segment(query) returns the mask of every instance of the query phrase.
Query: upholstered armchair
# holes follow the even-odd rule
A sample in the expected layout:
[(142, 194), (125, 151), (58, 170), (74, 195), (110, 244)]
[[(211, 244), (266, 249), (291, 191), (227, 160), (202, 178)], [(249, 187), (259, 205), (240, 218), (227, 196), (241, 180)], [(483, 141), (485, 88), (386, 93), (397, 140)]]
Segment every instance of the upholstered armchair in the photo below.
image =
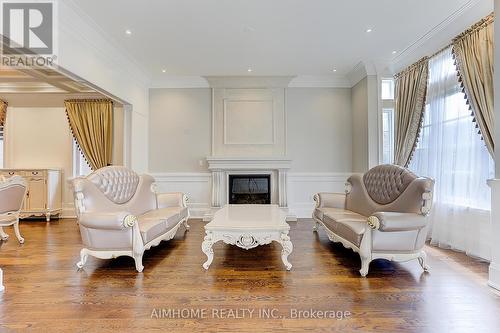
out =
[(135, 265), (138, 272), (143, 271), (142, 259), (144, 251), (159, 244), (163, 240), (169, 240), (173, 238), (182, 223), (189, 230), (188, 220), (187, 197), (181, 193), (157, 193), (154, 179), (148, 175), (138, 175), (133, 171), (121, 166), (109, 166), (95, 171), (88, 176), (74, 179), (73, 183), (75, 203), (82, 240), (84, 247), (80, 252), (81, 259), (77, 264), (77, 268), (82, 268), (86, 262), (89, 255), (103, 259), (108, 259), (120, 256), (131, 256), (135, 261)]
[(426, 263), (426, 254), (423, 249), (428, 231), (428, 221), (427, 216), (431, 210), (434, 181), (428, 178), (418, 177), (406, 168), (394, 165), (382, 165), (373, 168), (363, 175), (353, 175), (347, 180), (345, 193), (317, 193), (314, 197), (316, 207), (313, 213), (313, 218), (315, 222), (314, 231), (318, 230), (319, 225), (323, 226), (330, 240), (334, 242), (339, 242), (358, 253), (361, 258), (361, 266), (360, 275), (367, 276), (369, 269), (369, 265), (372, 260), (380, 258), (396, 261), (408, 261), (416, 258), (426, 272), (429, 268)]
[(24, 244), (24, 239), (21, 235), (19, 229), (19, 223), (20, 211), (23, 205), (24, 200), (26, 196), (27, 185), (24, 179), (19, 176), (14, 176), (7, 179), (0, 179), (0, 236), (2, 240), (7, 240), (10, 236), (3, 231), (3, 227), (13, 225), (15, 234), (20, 244)]

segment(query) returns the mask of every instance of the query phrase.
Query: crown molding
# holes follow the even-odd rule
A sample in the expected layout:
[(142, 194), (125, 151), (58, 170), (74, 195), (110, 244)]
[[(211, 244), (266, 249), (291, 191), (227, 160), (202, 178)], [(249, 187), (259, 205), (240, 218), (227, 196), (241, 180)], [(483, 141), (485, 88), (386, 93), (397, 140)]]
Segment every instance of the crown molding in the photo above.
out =
[(209, 88), (210, 86), (208, 82), (204, 77), (198, 76), (181, 76), (165, 75), (160, 79), (156, 79), (152, 81), (151, 87), (152, 89), (159, 88)]
[(301, 75), (292, 79), (288, 86), (288, 87), (301, 88), (350, 88), (351, 86), (349, 79), (345, 77), (341, 76), (323, 76), (305, 75)]
[(289, 76), (209, 76), (205, 77), (197, 76), (174, 76), (166, 75), (160, 79), (156, 79), (152, 81), (151, 89), (169, 88), (205, 88), (226, 86), (227, 87), (278, 87), (305, 88), (351, 88), (352, 86), (350, 81), (347, 77), (341, 76), (300, 75), (295, 77)]
[(204, 76), (204, 77), (212, 88), (282, 88), (287, 87), (294, 76)]
[(350, 83), (350, 87), (352, 87), (359, 83), (362, 80), (368, 75), (366, 68), (366, 67), (363, 61), (361, 61), (355, 65), (348, 73), (347, 75), (346, 75)]
[(418, 58), (417, 53), (421, 52), (426, 43), (436, 37), (437, 35), (466, 14), (471, 9), (482, 2), (482, 0), (470, 0), (452, 13), (442, 21), (409, 45), (395, 56), (391, 61), (391, 65), (393, 72), (398, 70), (405, 66), (405, 60), (409, 59)]

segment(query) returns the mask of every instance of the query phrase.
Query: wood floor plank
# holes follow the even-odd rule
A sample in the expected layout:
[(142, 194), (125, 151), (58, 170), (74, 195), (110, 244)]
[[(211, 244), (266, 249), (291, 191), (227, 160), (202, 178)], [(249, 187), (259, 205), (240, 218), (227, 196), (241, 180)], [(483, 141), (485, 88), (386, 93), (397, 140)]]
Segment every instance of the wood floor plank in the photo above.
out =
[[(124, 257), (111, 260), (101, 260), (90, 257), (83, 271), (75, 270), (82, 241), (75, 220), (60, 220), (49, 223), (29, 221), (21, 223), (21, 230), (26, 240), (25, 245), (19, 245), (10, 229), (11, 239), (0, 243), (0, 264), (4, 272), (5, 293), (0, 294), (0, 331), (81, 332), (129, 332), (146, 331), (199, 332), (299, 332), (303, 331), (326, 332), (498, 332), (500, 325), (500, 296), (486, 285), (488, 265), (459, 253), (427, 247), (431, 274), (423, 273), (416, 261), (398, 264), (380, 260), (372, 262), (367, 279), (359, 276), (360, 259), (358, 255), (338, 244), (331, 243), (321, 229), (319, 234), (312, 233), (312, 220), (304, 219), (290, 225), (294, 250), (289, 258), (294, 267), (288, 273), (281, 262), (279, 244), (271, 244), (247, 251), (233, 246), (218, 244), (214, 246), (215, 258), (208, 272), (201, 267), (206, 258), (201, 251), (204, 222), (192, 219), (190, 232), (180, 229), (175, 238), (147, 251), (144, 257), (144, 273), (136, 273), (133, 259)], [(191, 314), (185, 318), (157, 318), (153, 315), (155, 310), (206, 310), (206, 318)], [(345, 318), (295, 318), (298, 312), (309, 315), (315, 311), (338, 311)], [(221, 312), (253, 311), (252, 316), (220, 317)], [(261, 315), (267, 311), (273, 313), (272, 318)]]

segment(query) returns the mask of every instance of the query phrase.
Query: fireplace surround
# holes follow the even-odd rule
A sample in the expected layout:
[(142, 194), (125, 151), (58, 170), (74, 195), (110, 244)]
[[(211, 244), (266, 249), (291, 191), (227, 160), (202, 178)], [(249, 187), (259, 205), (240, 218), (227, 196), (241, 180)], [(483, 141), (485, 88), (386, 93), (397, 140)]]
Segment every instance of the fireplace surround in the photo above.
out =
[(270, 203), (277, 205), (286, 212), (288, 221), (296, 221), (296, 216), (289, 214), (288, 208), (287, 191), (288, 183), (287, 179), (288, 171), (291, 166), (291, 160), (286, 157), (219, 157), (212, 156), (207, 157), (208, 167), (212, 175), (211, 180), (212, 193), (211, 202), (211, 211), (204, 216), (204, 221), (209, 221), (213, 218), (213, 213), (230, 202), (229, 193), (229, 188), (230, 176), (235, 175), (253, 176), (258, 175), (264, 175), (269, 176), (270, 198)]

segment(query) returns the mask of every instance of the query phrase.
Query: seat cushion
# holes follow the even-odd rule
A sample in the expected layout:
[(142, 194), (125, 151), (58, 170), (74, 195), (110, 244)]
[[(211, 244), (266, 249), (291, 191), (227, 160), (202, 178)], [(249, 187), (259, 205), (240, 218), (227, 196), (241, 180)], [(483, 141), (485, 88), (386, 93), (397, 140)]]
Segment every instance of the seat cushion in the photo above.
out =
[(330, 214), (340, 213), (343, 212), (348, 212), (344, 209), (327, 207), (322, 207), (320, 208), (315, 208), (315, 209), (313, 213), (314, 217), (315, 217), (320, 220), (323, 221), (325, 215)]
[(138, 216), (139, 229), (144, 243), (147, 243), (171, 229), (187, 215), (187, 208), (175, 207), (169, 207), (160, 209), (152, 210), (142, 215)]
[(331, 231), (340, 237), (350, 242), (359, 247), (365, 231), (367, 227), (367, 219), (365, 216), (346, 210), (338, 209), (335, 212), (331, 211), (324, 214), (323, 221), (324, 225)]

